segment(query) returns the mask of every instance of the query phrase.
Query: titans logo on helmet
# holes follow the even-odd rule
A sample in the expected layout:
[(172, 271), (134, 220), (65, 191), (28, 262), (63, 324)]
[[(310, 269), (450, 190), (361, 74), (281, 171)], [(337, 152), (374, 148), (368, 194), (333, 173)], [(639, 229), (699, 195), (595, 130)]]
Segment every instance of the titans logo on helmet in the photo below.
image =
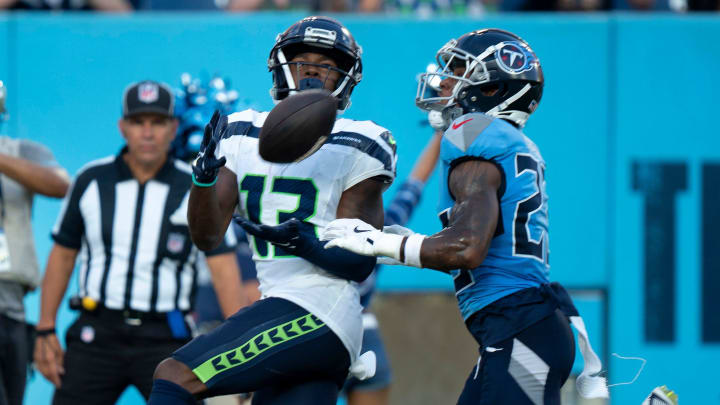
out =
[(534, 58), (520, 43), (514, 42), (505, 42), (501, 48), (497, 50), (495, 54), (499, 67), (505, 71), (512, 74), (518, 74), (533, 68), (531, 63)]

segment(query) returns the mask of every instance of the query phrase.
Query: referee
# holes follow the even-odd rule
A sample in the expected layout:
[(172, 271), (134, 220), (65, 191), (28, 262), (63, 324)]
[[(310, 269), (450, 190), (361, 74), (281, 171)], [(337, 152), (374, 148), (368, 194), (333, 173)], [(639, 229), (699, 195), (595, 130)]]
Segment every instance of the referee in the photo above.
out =
[[(54, 241), (42, 282), (41, 309), (35, 352), (35, 361), (40, 372), (57, 387), (52, 404), (113, 404), (128, 385), (135, 385), (146, 399), (152, 386), (152, 375), (156, 365), (192, 338), (184, 316), (191, 310), (196, 285), (199, 251), (191, 243), (187, 223), (187, 204), (192, 172), (188, 165), (169, 156), (168, 148), (176, 133), (177, 122), (173, 117), (173, 95), (166, 85), (145, 80), (130, 86), (124, 92), (122, 103), (123, 116), (117, 124), (127, 144), (119, 154), (88, 163), (78, 173), (66, 197), (52, 234)], [(234, 257), (232, 236), (229, 232), (225, 242), (215, 251), (207, 253), (207, 260), (224, 314), (228, 316), (238, 310), (242, 304), (237, 264)], [(79, 318), (69, 327), (66, 337), (67, 352), (63, 353), (55, 333), (56, 315), (77, 259), (79, 266), (79, 298), (70, 302), (81, 311)]]

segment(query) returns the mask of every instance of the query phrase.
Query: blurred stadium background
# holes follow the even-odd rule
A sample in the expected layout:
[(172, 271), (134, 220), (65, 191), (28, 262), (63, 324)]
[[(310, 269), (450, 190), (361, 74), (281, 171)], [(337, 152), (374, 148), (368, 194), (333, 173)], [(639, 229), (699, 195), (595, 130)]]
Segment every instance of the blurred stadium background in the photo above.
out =
[[(449, 39), (482, 27), (499, 27), (519, 34), (531, 44), (543, 64), (546, 83), (542, 104), (525, 129), (539, 146), (548, 164), (547, 173), (551, 212), (551, 277), (567, 285), (589, 327), (591, 340), (602, 358), (611, 384), (632, 381), (641, 362), (615, 358), (611, 354), (646, 358), (645, 368), (633, 384), (611, 387), (611, 404), (639, 404), (654, 386), (666, 384), (678, 392), (683, 404), (720, 404), (720, 390), (714, 365), (720, 362), (720, 220), (720, 142), (717, 130), (720, 52), (720, 13), (675, 14), (658, 12), (536, 13), (502, 12), (505, 8), (490, 3), (482, 15), (432, 15), (417, 13), (373, 14), (337, 14), (364, 48), (364, 78), (354, 94), (348, 117), (373, 120), (393, 130), (399, 146), (398, 178), (404, 178), (432, 132), (414, 103), (416, 76), (433, 60), (435, 51)], [(19, 12), (0, 13), (0, 78), (7, 85), (9, 119), (1, 130), (10, 136), (34, 139), (50, 147), (60, 163), (73, 173), (89, 160), (116, 153), (123, 143), (117, 129), (122, 91), (129, 82), (150, 78), (179, 87), (181, 73), (223, 74), (239, 92), (241, 107), (272, 108), (266, 60), (276, 34), (303, 16), (305, 12), (88, 14)], [(476, 347), (462, 326), (452, 293), (451, 279), (443, 274), (407, 268), (386, 268), (379, 276), (380, 295), (375, 305), (395, 370), (392, 404), (452, 404), (476, 360)], [(50, 245), (49, 233), (59, 209), (59, 202), (38, 199), (33, 217), (40, 263), (44, 265)], [(434, 212), (438, 179), (434, 176), (409, 227), (431, 234), (440, 228)], [(37, 373), (27, 387), (25, 404), (48, 404), (52, 386)], [(29, 321), (37, 321), (39, 293), (26, 297)], [(63, 305), (58, 326), (62, 333), (76, 315)], [(124, 405), (143, 403), (138, 393), (130, 389), (119, 402)], [(684, 5), (650, 4), (654, 9), (682, 9)], [(634, 3), (614, 2), (610, 7), (625, 10)], [(570, 384), (566, 404), (577, 403)]]

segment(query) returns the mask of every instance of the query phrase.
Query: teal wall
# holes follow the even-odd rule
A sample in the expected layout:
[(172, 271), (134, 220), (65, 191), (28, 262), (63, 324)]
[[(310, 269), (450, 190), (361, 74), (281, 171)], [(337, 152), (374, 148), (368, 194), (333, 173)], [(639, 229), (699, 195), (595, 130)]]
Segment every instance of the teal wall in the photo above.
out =
[[(712, 366), (720, 361), (720, 342), (702, 337), (703, 298), (706, 314), (720, 309), (720, 301), (708, 300), (701, 287), (720, 288), (711, 249), (702, 249), (702, 223), (720, 223), (712, 209), (702, 218), (702, 200), (718, 195), (712, 187), (702, 194), (702, 167), (720, 162), (720, 142), (713, 118), (718, 116), (716, 94), (720, 89), (716, 78), (720, 57), (720, 17), (655, 15), (533, 15), (507, 14), (474, 21), (457, 19), (433, 21), (360, 16), (341, 17), (364, 48), (364, 79), (355, 92), (347, 117), (373, 120), (393, 130), (399, 145), (399, 177), (405, 177), (431, 133), (419, 124), (424, 115), (413, 105), (415, 77), (447, 40), (476, 28), (494, 26), (514, 31), (529, 41), (545, 67), (546, 86), (543, 100), (525, 132), (537, 142), (548, 164), (546, 175), (550, 197), (552, 277), (570, 287), (606, 289), (609, 298), (606, 315), (602, 305), (584, 303), (591, 318), (591, 337), (610, 353), (647, 358), (648, 363), (635, 384), (610, 388), (614, 404), (637, 404), (655, 385), (668, 384), (679, 392), (684, 403), (720, 404), (720, 388), (714, 383)], [(130, 82), (151, 77), (177, 86), (181, 72), (218, 72), (231, 78), (233, 86), (257, 108), (270, 108), (270, 77), (264, 64), (276, 34), (301, 16), (290, 14), (221, 15), (217, 14), (124, 16), (0, 14), (0, 77), (8, 87), (11, 118), (2, 130), (14, 136), (34, 139), (48, 145), (61, 163), (73, 173), (89, 160), (115, 153), (123, 145), (117, 129), (122, 89)], [(675, 225), (676, 238), (667, 247), (675, 253), (669, 263), (659, 263), (645, 253), (646, 240), (653, 247), (666, 230), (647, 225), (645, 195), (633, 186), (633, 164), (645, 165), (670, 164), (685, 168), (685, 188), (654, 205), (656, 214), (675, 203), (670, 220), (662, 223)], [(441, 273), (394, 267), (381, 273), (380, 285), (383, 290), (451, 290), (450, 279)], [(39, 197), (34, 215), (38, 249), (43, 264), (50, 246), (48, 235), (60, 203)], [(410, 227), (431, 234), (440, 228), (434, 212), (438, 184), (435, 176)], [(607, 366), (611, 384), (631, 380), (638, 363), (613, 358)], [(27, 404), (48, 404), (50, 385), (37, 376), (28, 389)], [(646, 291), (666, 293), (671, 305), (649, 306)], [(29, 319), (37, 320), (38, 293), (27, 297)], [(74, 315), (63, 308), (58, 325), (63, 331)], [(648, 336), (647, 319), (654, 319), (654, 331), (665, 337)], [(653, 276), (646, 284), (646, 263), (653, 263)], [(712, 232), (706, 232), (705, 243), (720, 243)], [(135, 392), (122, 403), (135, 403)], [(601, 320), (605, 315), (610, 320), (606, 328)], [(672, 332), (664, 334), (658, 323)]]

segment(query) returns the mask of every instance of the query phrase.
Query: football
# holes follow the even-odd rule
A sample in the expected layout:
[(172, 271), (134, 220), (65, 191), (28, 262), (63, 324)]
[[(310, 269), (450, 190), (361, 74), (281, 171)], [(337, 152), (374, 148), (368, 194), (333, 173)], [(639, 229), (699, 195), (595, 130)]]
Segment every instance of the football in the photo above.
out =
[(259, 135), (259, 154), (264, 160), (275, 163), (288, 163), (301, 161), (319, 149), (330, 134), (336, 119), (338, 100), (327, 91), (322, 89), (311, 89), (289, 96), (276, 105), (267, 116)]

